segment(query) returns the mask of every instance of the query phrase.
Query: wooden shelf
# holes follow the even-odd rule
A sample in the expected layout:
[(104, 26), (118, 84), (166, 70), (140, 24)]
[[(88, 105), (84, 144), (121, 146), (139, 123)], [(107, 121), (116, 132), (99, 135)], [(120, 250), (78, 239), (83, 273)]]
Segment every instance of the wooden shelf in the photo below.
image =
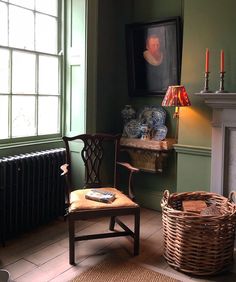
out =
[(142, 170), (143, 171), (157, 173), (157, 172), (161, 173), (166, 166), (166, 162), (169, 152), (169, 151), (173, 149), (173, 145), (177, 141), (174, 139), (166, 139), (162, 141), (146, 140), (137, 139), (131, 138), (121, 138), (121, 142), (120, 142), (122, 150), (127, 151), (132, 161), (132, 165)]

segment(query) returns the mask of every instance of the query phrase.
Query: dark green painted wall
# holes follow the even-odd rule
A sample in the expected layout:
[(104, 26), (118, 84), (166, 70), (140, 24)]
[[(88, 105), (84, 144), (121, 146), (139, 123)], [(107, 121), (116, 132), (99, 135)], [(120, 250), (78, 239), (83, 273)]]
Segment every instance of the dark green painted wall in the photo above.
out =
[[(124, 35), (124, 27), (126, 23), (152, 21), (162, 18), (176, 16), (181, 16), (183, 23), (183, 42), (181, 83), (185, 85), (192, 103), (191, 107), (180, 109), (179, 139), (176, 148), (177, 159), (174, 154), (169, 161), (169, 169), (162, 175), (157, 175), (142, 173), (137, 176), (135, 184), (138, 197), (141, 203), (152, 208), (158, 208), (161, 192), (167, 188), (173, 191), (184, 191), (200, 189), (205, 190), (210, 190), (211, 148), (211, 109), (206, 106), (200, 98), (193, 95), (202, 89), (204, 84), (204, 73), (205, 51), (208, 47), (210, 51), (210, 87), (214, 92), (219, 86), (219, 72), (220, 50), (225, 49), (225, 65), (226, 71), (225, 88), (232, 93), (236, 87), (235, 73), (236, 69), (236, 38), (234, 34), (234, 28), (236, 24), (235, 12), (236, 8), (236, 2), (232, 0), (152, 0), (147, 1), (139, 0), (128, 1), (100, 0), (99, 5), (98, 54), (98, 91), (97, 95), (99, 99), (97, 116), (98, 120), (98, 129), (113, 130), (121, 130), (120, 110), (125, 103), (132, 104), (137, 111), (145, 105), (160, 105), (163, 97), (135, 98), (129, 98), (127, 89)], [(173, 136), (175, 123), (172, 119), (172, 109), (168, 110), (167, 124), (169, 131), (168, 136)]]
[[(150, 21), (165, 17), (177, 16), (181, 16), (182, 12), (182, 1), (166, 1), (164, 5), (158, 1), (135, 1), (123, 0), (119, 1), (113, 0), (100, 0), (98, 6), (98, 21), (97, 62), (97, 111), (96, 115), (97, 131), (122, 132), (122, 122), (120, 113), (125, 104), (132, 104), (137, 111), (146, 105), (160, 105), (163, 97), (135, 98), (128, 97), (127, 80), (127, 74), (125, 36), (125, 24), (140, 21)], [(172, 191), (176, 191), (176, 155), (173, 151), (168, 161), (168, 169), (162, 174), (141, 173), (134, 178), (134, 186), (138, 202), (147, 207), (155, 209), (160, 209), (160, 202), (163, 190), (167, 188)], [(174, 136), (175, 123), (172, 120), (173, 109), (170, 109), (167, 116), (168, 136)], [(171, 9), (167, 8), (171, 5)]]
[[(135, 178), (135, 184), (138, 201), (145, 206), (156, 209), (160, 208), (159, 204), (163, 189), (182, 191), (201, 189), (210, 190), (211, 136), (211, 109), (206, 106), (200, 98), (193, 94), (203, 89), (204, 77), (205, 48), (210, 48), (210, 88), (214, 91), (219, 87), (219, 53), (221, 49), (225, 49), (225, 66), (226, 70), (225, 87), (229, 92), (235, 92), (236, 84), (235, 76), (236, 70), (236, 40), (235, 33), (236, 19), (235, 15), (236, 5), (236, 0), (150, 0), (146, 1), (140, 0), (88, 0), (89, 11), (87, 15), (88, 19), (87, 36), (88, 43), (87, 60), (88, 64), (87, 75), (87, 131), (122, 132), (122, 124), (120, 113), (125, 104), (132, 104), (137, 110), (146, 105), (160, 105), (163, 97), (133, 98), (128, 97), (126, 58), (125, 41), (125, 24), (135, 22), (154, 21), (163, 17), (181, 16), (183, 21), (183, 33), (182, 82), (186, 87), (192, 103), (192, 107), (181, 109), (180, 115), (179, 143), (176, 147), (176, 152), (171, 155), (168, 162), (168, 170), (162, 175), (155, 174), (141, 173)], [(172, 110), (168, 110), (167, 124), (169, 130), (168, 135), (173, 136), (175, 124), (172, 118)], [(42, 146), (52, 147), (62, 145), (56, 139), (55, 143), (43, 144)], [(32, 144), (26, 151), (32, 151), (37, 148)], [(18, 148), (21, 152), (27, 149), (24, 148)]]
[[(175, 0), (157, 1), (153, 0), (149, 1), (135, 0), (133, 2), (133, 15), (132, 22), (147, 22), (154, 21), (165, 18), (172, 17), (180, 16), (182, 19), (183, 8), (183, 4), (181, 0)], [(134, 98), (130, 99), (129, 103), (134, 105), (135, 108), (138, 109), (142, 108), (145, 105), (160, 105), (163, 99), (163, 95), (162, 97)], [(166, 108), (168, 113), (167, 117), (168, 135), (170, 137), (174, 136), (175, 128), (175, 122), (172, 121), (173, 109), (171, 108)]]
[(181, 117), (179, 135), (179, 143), (183, 146), (193, 146), (204, 147), (209, 152), (208, 157), (204, 156), (200, 157), (180, 152), (178, 154), (178, 160), (177, 187), (178, 191), (194, 190), (199, 189), (206, 190), (210, 190), (210, 164), (211, 160), (210, 156), (211, 142), (211, 120), (212, 110), (205, 105), (202, 100), (194, 95), (202, 89), (204, 84), (205, 49), (209, 47), (210, 53), (210, 89), (215, 92), (219, 87), (219, 76), (220, 50), (224, 48), (225, 54), (225, 68), (226, 72), (225, 81), (225, 89), (231, 92), (235, 92), (236, 86), (235, 73), (236, 75), (236, 55), (235, 51), (236, 43), (236, 39), (234, 35), (236, 23), (235, 13), (236, 3), (234, 0), (200, 0), (196, 1), (192, 0), (188, 0), (184, 2), (184, 24), (182, 74), (182, 82), (188, 90), (192, 103), (192, 107), (183, 111)]
[[(143, 205), (155, 209), (160, 209), (160, 202), (164, 190), (168, 188), (171, 192), (175, 192), (177, 188), (176, 168), (176, 153), (172, 152), (169, 157), (167, 167), (162, 174), (140, 173), (137, 177), (137, 181), (135, 182), (136, 192), (138, 197), (139, 202)], [(182, 16), (182, 1), (151, 1), (133, 0), (134, 5), (133, 16), (132, 22), (144, 22), (155, 21), (159, 19), (171, 17)], [(133, 105), (137, 110), (141, 109), (145, 105), (161, 105), (162, 99), (163, 101), (163, 96), (158, 97), (148, 97), (130, 98), (129, 103)], [(174, 137), (175, 127), (175, 122), (172, 118), (174, 108), (166, 108), (167, 114), (167, 119), (166, 124), (168, 128), (168, 137)]]
[(121, 131), (121, 126), (120, 111), (127, 102), (128, 91), (127, 86), (126, 59), (125, 40), (125, 23), (129, 21), (132, 13), (132, 1), (122, 0), (117, 1), (113, 0), (100, 0), (98, 6), (98, 18), (97, 59), (97, 115), (96, 113), (97, 131), (114, 132)]
[[(125, 24), (134, 22), (137, 16), (137, 10), (142, 10), (142, 6), (138, 7), (136, 2), (124, 0), (119, 1), (111, 0), (100, 0), (97, 2), (92, 0), (88, 2), (89, 6), (88, 15), (88, 31), (87, 35), (88, 41), (88, 80), (87, 87), (88, 91), (87, 120), (87, 130), (95, 129), (98, 132), (113, 132), (117, 133), (122, 131), (122, 122), (120, 113), (126, 103), (132, 103), (137, 111), (145, 105), (159, 105), (163, 97), (131, 99), (128, 95), (127, 82), (126, 50), (125, 39)], [(176, 191), (176, 155), (173, 151), (168, 161), (168, 169), (162, 174), (158, 174), (140, 173), (134, 180), (134, 184), (138, 202), (145, 206), (156, 209), (160, 209), (160, 200), (162, 196), (162, 191), (167, 188), (172, 191)], [(174, 124), (172, 124), (172, 112), (170, 111), (167, 118), (169, 132), (169, 136), (173, 135)], [(174, 10), (178, 10), (178, 12), (172, 14), (173, 16), (180, 15), (183, 7), (180, 5), (176, 5)], [(165, 8), (162, 13), (166, 14), (165, 17), (169, 16)], [(95, 120), (91, 119), (91, 116), (95, 116)], [(142, 0), (138, 3), (142, 4)], [(154, 16), (153, 20), (157, 19)]]
[(225, 83), (225, 87), (228, 91), (235, 92), (236, 86), (236, 80), (234, 79), (236, 71), (236, 55), (235, 51), (236, 43), (236, 39), (234, 35), (235, 31), (236, 21), (235, 15), (236, 3), (234, 0), (197, 0), (199, 1), (189, 0), (184, 2), (184, 37), (182, 69), (182, 83), (185, 84), (189, 92), (193, 106), (189, 111), (184, 114), (183, 119), (188, 119), (188, 121), (182, 121), (180, 125), (180, 143), (205, 146), (211, 146), (211, 109), (207, 108), (202, 102), (201, 98), (194, 97), (194, 93), (198, 92), (203, 88), (204, 80), (205, 49), (209, 47), (210, 53), (210, 87), (212, 91), (216, 91), (219, 87), (219, 74), (220, 50), (224, 48), (225, 54), (225, 66), (226, 72)]

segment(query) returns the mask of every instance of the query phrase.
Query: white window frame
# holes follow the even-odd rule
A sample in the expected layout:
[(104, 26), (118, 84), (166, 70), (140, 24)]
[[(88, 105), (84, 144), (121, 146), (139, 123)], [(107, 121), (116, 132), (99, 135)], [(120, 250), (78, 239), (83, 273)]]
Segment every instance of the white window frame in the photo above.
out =
[[(59, 101), (59, 109), (58, 116), (59, 114), (58, 122), (59, 120), (58, 129), (58, 133), (41, 135), (38, 135), (38, 124), (36, 124), (36, 134), (32, 136), (18, 137), (13, 138), (11, 132), (12, 117), (11, 112), (11, 101), (13, 96), (16, 95), (20, 96), (25, 94), (12, 94), (11, 83), (10, 86), (10, 93), (0, 93), (0, 95), (7, 95), (10, 101), (9, 104), (9, 115), (8, 121), (9, 131), (9, 138), (4, 139), (0, 139), (0, 148), (10, 144), (14, 145), (14, 144), (18, 143), (22, 144), (27, 142), (27, 144), (32, 143), (43, 142), (52, 140), (52, 142), (61, 138), (63, 130), (63, 98), (62, 91), (64, 86), (63, 79), (64, 75), (63, 74), (63, 51), (64, 45), (62, 40), (64, 39), (63, 32), (64, 32), (63, 27), (63, 19), (64, 9), (63, 2), (65, 1), (58, 0), (58, 13), (57, 18), (58, 40), (58, 47), (57, 54), (51, 54), (43, 52), (31, 50), (27, 50), (8, 46), (0, 45), (0, 48), (3, 48), (9, 50), (11, 56), (14, 51), (20, 51), (35, 54), (36, 58), (36, 64), (38, 63), (38, 59), (40, 55), (47, 55), (58, 58), (59, 66), (59, 74), (58, 83), (59, 83), (58, 87), (59, 91), (58, 90), (58, 95), (44, 95), (40, 94), (40, 97), (46, 96), (49, 97), (58, 97)], [(37, 101), (39, 97), (38, 93), (33, 94), (26, 94), (27, 96), (31, 96), (35, 97)], [(13, 4), (7, 2), (9, 1), (4, 1), (0, 0), (1, 3), (6, 3), (7, 5), (11, 5), (20, 6)], [(35, 114), (38, 115), (38, 111), (37, 104), (38, 102), (36, 102), (36, 110)], [(38, 78), (37, 76), (36, 81), (36, 85), (38, 85)], [(38, 122), (37, 119), (36, 117), (36, 122)], [(10, 62), (12, 61), (10, 58)], [(10, 82), (12, 78), (11, 76)], [(37, 71), (37, 65), (36, 68)]]

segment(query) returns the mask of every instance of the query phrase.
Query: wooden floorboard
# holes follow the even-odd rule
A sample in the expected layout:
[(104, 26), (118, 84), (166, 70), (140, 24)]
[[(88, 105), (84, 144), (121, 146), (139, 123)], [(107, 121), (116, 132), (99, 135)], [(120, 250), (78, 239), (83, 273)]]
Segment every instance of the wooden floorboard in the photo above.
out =
[[(140, 256), (132, 257), (133, 246), (131, 241), (126, 238), (112, 238), (78, 242), (76, 243), (76, 266), (71, 266), (68, 261), (68, 244), (67, 223), (62, 218), (51, 223), (24, 234), (13, 240), (8, 240), (5, 247), (0, 247), (0, 267), (8, 270), (11, 275), (11, 281), (22, 282), (63, 282), (70, 281), (76, 276), (105, 258), (106, 257), (119, 257), (125, 260), (141, 264), (150, 269), (161, 272), (168, 275), (187, 282), (199, 281), (203, 282), (208, 281), (236, 281), (236, 264), (230, 272), (208, 279), (191, 277), (176, 271), (168, 265), (163, 257), (163, 241), (161, 215), (158, 211), (141, 208), (141, 215), (140, 244)], [(109, 218), (103, 218), (99, 220), (80, 221), (76, 227), (76, 232), (83, 234), (94, 232), (108, 231)], [(133, 227), (133, 217), (121, 217), (129, 227)]]

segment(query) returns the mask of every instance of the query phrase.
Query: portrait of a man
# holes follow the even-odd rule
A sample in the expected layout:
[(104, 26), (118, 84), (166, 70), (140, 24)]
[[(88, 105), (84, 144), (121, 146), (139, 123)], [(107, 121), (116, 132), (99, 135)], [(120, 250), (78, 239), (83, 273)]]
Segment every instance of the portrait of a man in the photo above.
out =
[(129, 87), (130, 95), (134, 96), (153, 95), (164, 94), (166, 91), (169, 85), (174, 85), (179, 84), (180, 76), (180, 44), (177, 32), (176, 20), (157, 22), (149, 24), (132, 24), (127, 27), (127, 44)]
[(143, 53), (144, 59), (150, 64), (154, 66), (157, 66), (161, 64), (163, 59), (163, 53), (160, 48), (160, 39), (155, 34), (147, 37), (146, 44), (146, 49)]

